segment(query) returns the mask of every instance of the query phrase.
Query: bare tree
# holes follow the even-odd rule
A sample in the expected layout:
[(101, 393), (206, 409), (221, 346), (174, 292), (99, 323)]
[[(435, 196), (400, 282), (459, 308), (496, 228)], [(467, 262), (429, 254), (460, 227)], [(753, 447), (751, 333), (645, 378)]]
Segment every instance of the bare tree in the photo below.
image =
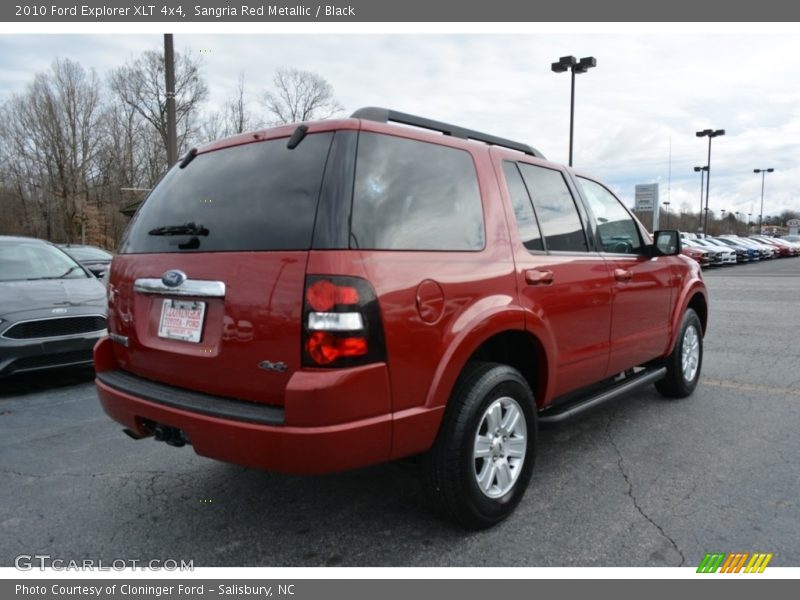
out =
[(221, 138), (226, 137), (225, 132), (224, 114), (220, 111), (215, 111), (207, 114), (203, 120), (199, 137), (200, 142), (210, 142)]
[(251, 112), (245, 93), (244, 74), (240, 72), (235, 93), (227, 98), (223, 111), (215, 111), (208, 114), (203, 122), (201, 138), (205, 141), (210, 141), (256, 129), (262, 125)]
[(114, 247), (128, 221), (119, 211), (133, 202), (141, 199), (142, 193), (126, 191), (132, 189), (146, 189), (152, 187), (164, 170), (164, 150), (160, 135), (134, 108), (117, 99), (113, 99), (104, 112), (105, 135), (102, 143), (98, 161), (101, 178), (100, 184), (94, 188), (95, 200), (98, 207), (98, 238), (95, 242), (107, 247)]
[(228, 135), (236, 134), (251, 130), (258, 126), (253, 116), (248, 109), (248, 104), (245, 97), (244, 76), (243, 71), (239, 76), (236, 90), (234, 96), (230, 97), (226, 103), (226, 119), (229, 131)]
[[(168, 141), (167, 112), (167, 99), (165, 87), (165, 63), (164, 54), (150, 49), (128, 64), (113, 71), (110, 78), (110, 85), (121, 101), (132, 108), (151, 125), (155, 128), (161, 138), (165, 153)], [(198, 133), (195, 121), (200, 104), (206, 99), (208, 92), (207, 87), (200, 74), (200, 63), (186, 54), (175, 53), (175, 98), (179, 154), (185, 150), (189, 140)]]
[(265, 92), (262, 103), (272, 119), (271, 124), (275, 125), (330, 118), (343, 110), (343, 106), (335, 99), (332, 85), (321, 76), (312, 72), (293, 68), (284, 68), (278, 70), (273, 79), (274, 91)]
[(37, 74), (25, 93), (12, 96), (2, 109), (0, 134), (4, 151), (8, 158), (4, 161), (6, 174), (26, 213), (28, 207), (34, 207), (33, 213), (42, 218), (42, 223), (31, 222), (31, 234), (45, 234), (49, 239), (58, 238), (73, 241), (79, 224), (82, 238), (90, 192), (99, 175), (96, 162), (102, 131), (99, 83), (93, 71), (86, 72), (78, 63), (66, 59), (54, 61), (51, 71)]

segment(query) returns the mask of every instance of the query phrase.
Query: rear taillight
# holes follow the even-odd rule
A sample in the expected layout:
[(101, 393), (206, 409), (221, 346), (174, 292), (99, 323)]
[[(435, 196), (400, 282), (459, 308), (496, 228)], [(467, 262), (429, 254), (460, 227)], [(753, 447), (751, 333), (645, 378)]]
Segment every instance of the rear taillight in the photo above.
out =
[(302, 354), (304, 366), (319, 367), (340, 367), (361, 365), (385, 360), (385, 345), (379, 308), (375, 292), (366, 280), (345, 276), (319, 276), (311, 275), (306, 278), (304, 300)]

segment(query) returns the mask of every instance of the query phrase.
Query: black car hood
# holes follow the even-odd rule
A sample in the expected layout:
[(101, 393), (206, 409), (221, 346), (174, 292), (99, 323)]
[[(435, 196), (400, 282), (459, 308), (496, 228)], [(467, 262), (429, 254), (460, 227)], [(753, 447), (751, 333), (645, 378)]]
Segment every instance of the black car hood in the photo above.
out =
[(38, 309), (90, 306), (95, 307), (105, 307), (105, 300), (106, 289), (95, 277), (88, 278), (0, 282), (0, 317), (6, 317), (15, 313), (26, 312)]

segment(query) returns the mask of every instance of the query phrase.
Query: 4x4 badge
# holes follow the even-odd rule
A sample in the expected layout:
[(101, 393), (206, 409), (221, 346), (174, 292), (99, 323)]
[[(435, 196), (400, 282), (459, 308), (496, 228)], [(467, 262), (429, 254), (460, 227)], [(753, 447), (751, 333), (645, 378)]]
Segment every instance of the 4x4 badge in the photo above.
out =
[(284, 372), (286, 371), (288, 367), (285, 362), (280, 361), (274, 363), (266, 360), (261, 362), (258, 366), (262, 369), (267, 371)]
[(162, 275), (161, 280), (164, 285), (168, 287), (177, 287), (183, 284), (187, 280), (187, 275), (183, 272), (179, 270), (169, 270)]

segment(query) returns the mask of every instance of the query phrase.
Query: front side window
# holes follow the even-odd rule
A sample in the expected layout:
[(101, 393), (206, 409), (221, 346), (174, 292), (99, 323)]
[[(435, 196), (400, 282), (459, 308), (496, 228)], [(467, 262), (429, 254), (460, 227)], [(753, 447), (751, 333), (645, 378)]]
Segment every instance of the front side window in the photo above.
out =
[(615, 196), (603, 186), (593, 181), (578, 177), (579, 182), (598, 224), (598, 234), (603, 251), (611, 253), (630, 254), (637, 254), (641, 252), (642, 244), (638, 228), (633, 219)]
[(350, 247), (363, 249), (476, 251), (484, 248), (484, 222), (476, 171), (471, 155), (465, 151), (430, 143), (362, 131), (359, 137), (353, 201)]
[(575, 202), (560, 171), (519, 162), (519, 167), (535, 208), (548, 251), (571, 251), (588, 252), (588, 247), (585, 234)]

